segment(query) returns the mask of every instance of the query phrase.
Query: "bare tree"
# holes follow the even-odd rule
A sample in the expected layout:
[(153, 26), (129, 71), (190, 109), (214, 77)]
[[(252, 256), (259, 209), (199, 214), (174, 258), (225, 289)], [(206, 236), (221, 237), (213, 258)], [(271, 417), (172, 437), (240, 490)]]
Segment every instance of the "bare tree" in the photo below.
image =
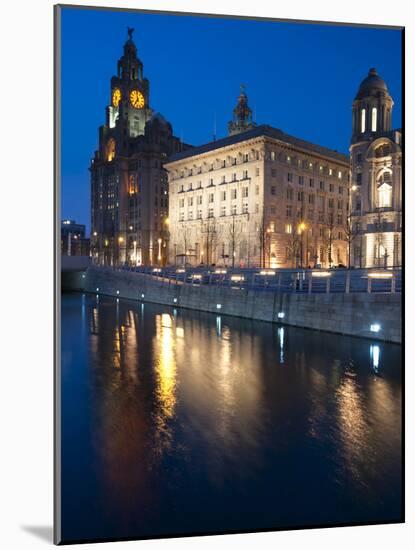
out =
[(300, 240), (302, 236), (299, 231), (299, 224), (297, 223), (292, 225), (291, 229), (291, 233), (289, 235), (287, 246), (289, 250), (293, 268), (297, 267), (298, 261), (298, 256), (300, 248)]
[(216, 221), (214, 218), (209, 218), (202, 224), (202, 230), (203, 240), (206, 252), (206, 265), (212, 263), (218, 240), (218, 236), (217, 232)]
[(184, 259), (184, 263), (186, 266), (187, 261), (187, 257), (190, 250), (191, 240), (191, 232), (189, 228), (184, 228), (181, 232), (181, 246), (183, 250)]
[(235, 266), (235, 261), (236, 249), (240, 242), (242, 233), (240, 224), (237, 224), (235, 220), (236, 215), (232, 213), (232, 223), (228, 227), (228, 231), (229, 247), (232, 260), (232, 268), (236, 267)]
[(333, 264), (332, 251), (333, 242), (334, 238), (334, 220), (333, 215), (329, 215), (328, 222), (323, 234), (323, 245), (327, 253), (329, 268), (331, 268)]
[(271, 241), (270, 229), (267, 227), (265, 219), (265, 209), (263, 209), (261, 218), (258, 227), (258, 236), (260, 251), (260, 267), (265, 269), (266, 265), (266, 261), (267, 255), (269, 258), (269, 252)]
[(346, 218), (346, 223), (343, 228), (347, 245), (348, 263), (348, 267), (350, 270), (351, 262), (351, 253), (352, 245), (354, 241), (358, 234), (358, 227), (357, 223), (353, 223), (351, 214), (348, 214)]

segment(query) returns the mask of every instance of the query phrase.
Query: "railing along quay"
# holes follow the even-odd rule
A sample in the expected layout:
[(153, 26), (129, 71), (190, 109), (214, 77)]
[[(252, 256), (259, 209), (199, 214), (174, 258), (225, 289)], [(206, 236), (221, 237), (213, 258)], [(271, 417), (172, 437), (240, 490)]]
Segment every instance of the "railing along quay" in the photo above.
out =
[(285, 293), (319, 294), (324, 293), (400, 293), (402, 289), (402, 273), (400, 268), (394, 269), (300, 269), (293, 270), (287, 269), (233, 269), (222, 267), (202, 268), (204, 267), (131, 267), (125, 266), (108, 269), (146, 274), (158, 280), (161, 284), (172, 285), (182, 284), (197, 286), (204, 285), (226, 287), (237, 289), (247, 289)]

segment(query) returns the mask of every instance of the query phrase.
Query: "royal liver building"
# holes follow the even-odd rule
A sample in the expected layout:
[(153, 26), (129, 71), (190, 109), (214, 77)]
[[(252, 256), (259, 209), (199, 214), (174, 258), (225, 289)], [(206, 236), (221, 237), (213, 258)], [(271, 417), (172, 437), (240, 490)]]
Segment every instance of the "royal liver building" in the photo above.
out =
[(118, 62), (116, 75), (111, 78), (105, 124), (99, 128), (99, 145), (90, 166), (91, 178), (91, 254), (96, 263), (107, 265), (129, 264), (133, 265), (166, 263), (168, 229), (168, 195), (167, 174), (162, 165), (170, 155), (183, 149), (181, 141), (173, 135), (171, 124), (150, 107), (150, 84), (143, 74), (143, 65), (137, 54), (137, 49), (132, 37), (133, 29), (128, 29), (129, 38), (124, 45), (123, 55)]
[(351, 177), (351, 224), (350, 231), (351, 265), (358, 267), (382, 267), (401, 266), (402, 194), (402, 134), (400, 130), (392, 130), (392, 114), (393, 100), (389, 93), (385, 82), (377, 73), (375, 69), (370, 69), (368, 76), (361, 83), (353, 104), (353, 132), (350, 149)]

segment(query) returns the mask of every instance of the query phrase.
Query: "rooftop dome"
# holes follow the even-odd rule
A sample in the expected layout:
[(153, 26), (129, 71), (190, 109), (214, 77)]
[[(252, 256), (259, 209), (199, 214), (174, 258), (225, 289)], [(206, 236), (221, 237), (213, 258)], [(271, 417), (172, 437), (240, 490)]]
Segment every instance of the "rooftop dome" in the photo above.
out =
[(385, 82), (378, 74), (375, 68), (370, 68), (368, 75), (361, 83), (355, 99), (361, 99), (368, 96), (377, 94), (379, 92), (383, 93), (388, 94), (388, 90)]

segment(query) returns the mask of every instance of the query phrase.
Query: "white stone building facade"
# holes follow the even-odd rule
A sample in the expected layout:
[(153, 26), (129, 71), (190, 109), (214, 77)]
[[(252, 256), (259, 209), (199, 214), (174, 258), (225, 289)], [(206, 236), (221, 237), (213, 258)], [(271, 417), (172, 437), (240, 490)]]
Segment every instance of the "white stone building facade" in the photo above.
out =
[(165, 165), (169, 181), (169, 263), (179, 265), (208, 265), (244, 267), (281, 268), (347, 265), (346, 232), (349, 195), (349, 160), (347, 156), (293, 137), (269, 126), (264, 125), (173, 155)]
[(351, 172), (351, 216), (353, 232), (351, 246), (351, 265), (358, 267), (400, 267), (402, 263), (402, 136), (401, 130), (392, 130), (392, 115), (393, 101), (383, 80), (379, 76), (375, 69), (371, 69), (367, 77), (362, 81), (353, 104), (353, 132), (350, 150)]

